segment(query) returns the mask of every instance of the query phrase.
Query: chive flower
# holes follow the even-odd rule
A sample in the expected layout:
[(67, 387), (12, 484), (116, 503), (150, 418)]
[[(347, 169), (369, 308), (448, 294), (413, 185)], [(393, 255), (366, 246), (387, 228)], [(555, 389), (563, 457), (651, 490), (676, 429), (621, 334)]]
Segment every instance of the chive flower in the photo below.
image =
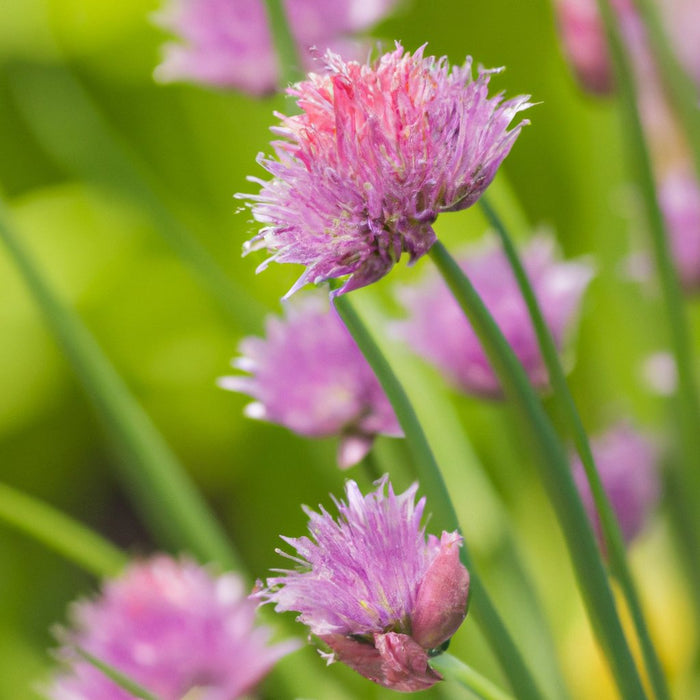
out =
[[(627, 422), (622, 422), (591, 441), (594, 460), (603, 485), (619, 524), (626, 544), (630, 544), (643, 529), (660, 498), (660, 480), (658, 458), (658, 451), (648, 438), (634, 429)], [(604, 549), (601, 525), (583, 466), (575, 454), (572, 458), (574, 479), (600, 544)]]
[[(502, 398), (503, 390), (477, 335), (443, 280), (433, 272), (421, 283), (400, 289), (398, 295), (408, 315), (407, 319), (394, 325), (395, 332), (418, 354), (436, 366), (451, 384), (467, 393), (486, 398)], [(460, 266), (472, 283), (523, 366), (532, 384), (541, 390), (548, 389), (548, 374), (527, 308), (504, 252), (493, 240), (458, 257)], [(540, 234), (532, 239), (522, 253), (523, 264), (533, 287), (547, 324), (557, 346), (562, 350), (578, 314), (583, 294), (594, 274), (591, 265), (583, 260), (562, 262), (556, 259), (556, 246), (551, 236)]]
[(672, 253), (683, 287), (688, 291), (700, 291), (700, 184), (691, 166), (667, 173), (659, 185), (659, 201), (667, 226)]
[(279, 115), (280, 125), (272, 130), (280, 139), (273, 142), (275, 157), (259, 156), (259, 162), (273, 177), (268, 181), (250, 178), (262, 186), (258, 195), (237, 195), (247, 200), (262, 229), (245, 247), (246, 251), (265, 249), (272, 254), (258, 269), (264, 269), (270, 261), (304, 264), (305, 270), (288, 295), (308, 283), (350, 275), (338, 294), (367, 285), (384, 276), (406, 251), (411, 263), (426, 253), (436, 239), (432, 225), (440, 212), (463, 210), (476, 202), (492, 180), (520, 132), (525, 121), (507, 130), (516, 114), (530, 106), (525, 95), (505, 101), (500, 93), (489, 98), (488, 85), (494, 71), (479, 69), (474, 80), (470, 57), (463, 66), (450, 68), (447, 59), (424, 56), (424, 46), (411, 54), (398, 45), (395, 50), (366, 65), (346, 60), (331, 52), (326, 53), (326, 74), (312, 74), (286, 91), (294, 98), (301, 113), (289, 116)]
[(225, 377), (218, 381), (222, 388), (251, 395), (256, 400), (247, 406), (246, 413), (249, 417), (280, 424), (301, 435), (315, 438), (339, 436), (338, 463), (341, 468), (347, 468), (360, 461), (369, 451), (377, 434), (401, 436), (402, 432), (392, 407), (377, 378), (342, 321), (324, 295), (307, 295), (286, 305), (284, 318), (269, 316), (266, 322), (266, 338), (247, 337), (240, 344), (241, 357), (234, 360), (233, 366), (250, 374)]
[(421, 522), (426, 499), (415, 502), (417, 483), (398, 496), (385, 475), (368, 495), (363, 495), (354, 481), (346, 482), (346, 502), (333, 499), (339, 513), (337, 521), (322, 507), (319, 513), (305, 507), (310, 536), (281, 538), (297, 552), (295, 556), (285, 555), (298, 565), (292, 570), (276, 570), (279, 575), (269, 578), (254, 596), (263, 602), (273, 603), (277, 612), (298, 611), (299, 618), (331, 651), (324, 655), (328, 662), (339, 661), (382, 686), (405, 692), (427, 689), (442, 678), (428, 662), (458, 629), (466, 614), (470, 575), (458, 559), (462, 538), (457, 532), (443, 532), (440, 538), (431, 535), (426, 538)]
[(602, 20), (599, 13), (596, 0), (555, 0), (554, 5), (557, 23), (563, 51), (581, 86), (591, 93), (603, 95), (613, 91), (613, 80), (611, 62)]
[(162, 554), (148, 560), (132, 563), (120, 577), (105, 582), (98, 597), (74, 603), (71, 609), (72, 629), (59, 629), (57, 633), (62, 645), (56, 654), (69, 668), (56, 676), (45, 694), (52, 700), (131, 700), (132, 696), (75, 652), (76, 646), (122, 672), (162, 700), (180, 700), (190, 692), (200, 700), (236, 700), (252, 690), (278, 660), (299, 645), (293, 640), (269, 646), (270, 629), (255, 624), (256, 606), (247, 596), (240, 578), (231, 573), (218, 576), (189, 560), (175, 560)]
[[(280, 73), (264, 0), (169, 0), (153, 18), (156, 24), (178, 37), (178, 41), (165, 44), (163, 62), (155, 70), (155, 78), (164, 82), (185, 80), (221, 88), (235, 88), (257, 96), (274, 92), (278, 86)], [(368, 50), (366, 43), (354, 40), (352, 35), (373, 25), (395, 4), (397, 0), (284, 0), (283, 5), (304, 66), (310, 70), (316, 62), (314, 57), (327, 48), (332, 48), (347, 57), (358, 57)]]

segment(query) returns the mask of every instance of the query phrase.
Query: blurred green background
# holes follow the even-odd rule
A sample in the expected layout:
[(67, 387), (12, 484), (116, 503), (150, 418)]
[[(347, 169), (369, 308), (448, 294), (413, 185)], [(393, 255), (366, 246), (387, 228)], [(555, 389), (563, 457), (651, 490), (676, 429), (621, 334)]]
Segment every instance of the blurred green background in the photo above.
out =
[[(264, 312), (280, 312), (279, 300), (300, 271), (276, 265), (258, 277), (253, 272), (262, 258), (240, 259), (241, 246), (256, 230), (231, 195), (250, 189), (246, 175), (262, 175), (254, 156), (267, 148), (273, 109), (285, 108), (283, 97), (262, 100), (185, 85), (160, 86), (151, 80), (165, 36), (148, 22), (156, 2), (73, 0), (0, 2), (0, 190), (10, 206), (16, 228), (63, 299), (77, 311), (213, 506), (255, 577), (278, 565), (278, 534), (300, 535), (306, 527), (300, 504), (329, 504), (329, 493), (339, 494), (348, 475), (367, 485), (363, 473), (341, 473), (334, 464), (335, 441), (309, 442), (277, 426), (255, 423), (241, 416), (246, 399), (215, 387), (243, 335), (262, 332)], [(592, 255), (599, 273), (586, 298), (571, 382), (588, 427), (595, 433), (618, 417), (628, 417), (663, 440), (667, 425), (664, 401), (648, 393), (640, 381), (640, 364), (649, 352), (666, 347), (655, 291), (626, 282), (619, 271), (628, 251), (646, 246), (634, 191), (627, 181), (624, 146), (615, 103), (586, 98), (572, 81), (558, 47), (551, 7), (547, 1), (406, 0), (373, 34), (387, 43), (399, 38), (411, 50), (427, 41), (428, 51), (460, 63), (468, 53), (485, 66), (507, 66), (491, 85), (510, 96), (528, 92), (538, 104), (503, 169), (523, 211), (503, 210), (526, 237), (522, 220), (554, 230), (567, 256)], [(557, 527), (522, 445), (521, 429), (507, 408), (458, 397), (430, 370), (413, 361), (401, 347), (387, 345), (428, 421), (428, 430), (449, 466), (447, 478), (465, 521), (468, 541), (516, 638), (537, 658), (538, 652), (520, 587), (502, 566), (502, 521), (489, 510), (492, 495), (507, 505), (511, 525), (552, 624), (562, 665), (581, 698), (606, 697), (609, 690), (604, 670), (594, 652)], [(101, 424), (4, 250), (0, 248), (0, 479), (72, 514), (137, 555), (157, 548), (119, 481)], [(0, 524), (0, 698), (32, 699), (50, 670), (51, 625), (64, 620), (68, 602), (95, 589), (90, 577), (36, 543)], [(632, 552), (665, 663), (679, 694), (689, 687), (685, 674), (692, 642), (687, 599), (661, 512)], [(238, 289), (227, 312), (221, 308), (161, 234), (186, 228)], [(400, 269), (372, 288), (353, 295), (379, 329), (395, 282), (408, 283), (428, 262)], [(451, 249), (482, 235), (486, 227), (477, 210), (442, 216), (437, 231)], [(500, 674), (477, 629), (467, 621), (452, 644), (455, 653), (498, 680)], [(345, 682), (357, 698), (390, 696), (336, 664), (325, 672)], [(379, 457), (399, 463), (407, 458), (400, 441), (379, 440)], [(504, 202), (505, 182), (500, 177), (494, 197)], [(326, 697), (319, 687), (311, 687), (306, 697)], [(470, 441), (448, 426), (454, 418)]]

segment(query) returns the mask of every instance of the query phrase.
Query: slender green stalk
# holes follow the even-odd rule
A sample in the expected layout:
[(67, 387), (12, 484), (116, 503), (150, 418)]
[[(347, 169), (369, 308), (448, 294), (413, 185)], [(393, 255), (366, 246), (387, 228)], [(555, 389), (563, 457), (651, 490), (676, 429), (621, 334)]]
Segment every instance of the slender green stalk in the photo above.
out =
[(677, 115), (681, 121), (692, 152), (697, 176), (700, 177), (700, 112), (698, 108), (698, 88), (678, 60), (660, 20), (659, 13), (660, 5), (649, 0), (636, 0), (636, 4), (646, 27), (653, 49), (664, 79), (665, 85), (669, 92), (675, 106)]
[(431, 666), (441, 673), (446, 680), (456, 682), (471, 691), (474, 695), (482, 700), (513, 700), (513, 697), (504, 692), (489, 680), (455, 657), (447, 653), (444, 653), (431, 659)]
[(282, 0), (264, 0), (280, 69), (280, 85), (284, 86), (290, 83), (296, 82), (301, 79), (303, 75), (300, 69), (300, 63), (298, 50), (288, 22)]
[[(669, 324), (671, 344), (678, 375), (676, 407), (683, 458), (681, 464), (682, 487), (677, 494), (689, 502), (681, 508), (694, 515), (695, 537), (700, 537), (700, 426), (700, 403), (690, 334), (677, 272), (673, 262), (661, 210), (658, 201), (652, 166), (638, 110), (636, 90), (632, 69), (621, 38), (609, 0), (597, 0), (604, 20), (612, 55), (616, 68), (623, 105), (625, 126), (632, 162), (638, 181), (649, 224), (658, 275)], [(689, 570), (699, 570), (700, 550), (692, 554), (697, 561), (688, 566)], [(700, 616), (700, 602), (696, 597), (696, 611)]]
[(0, 484), (0, 520), (35, 539), (98, 577), (116, 576), (128, 561), (127, 556), (116, 547), (92, 530), (52, 507), (5, 484)]
[(492, 226), (496, 230), (527, 306), (547, 369), (556, 402), (573, 436), (576, 447), (581, 459), (601, 523), (611, 571), (618, 581), (631, 613), (651, 682), (657, 697), (664, 700), (670, 700), (670, 694), (659, 658), (652, 641), (644, 616), (640, 599), (628, 565), (623, 537), (612, 507), (597, 470), (587, 435), (573, 398), (569, 389), (556, 347), (518, 253), (505, 227), (486, 198), (481, 197), (481, 206)]
[(85, 650), (79, 647), (75, 647), (75, 651), (89, 663), (100, 671), (117, 685), (131, 695), (142, 700), (160, 700), (160, 698), (144, 688), (119, 670), (92, 655)]
[(173, 546), (185, 547), (205, 561), (214, 561), (226, 568), (238, 568), (239, 559), (232, 545), (194, 486), (177, 458), (112, 366), (78, 316), (60, 301), (25, 249), (21, 239), (11, 230), (4, 208), (0, 202), (0, 237), (57, 339), (62, 346), (75, 371), (102, 418), (115, 445), (122, 455), (120, 476), (133, 494), (145, 518), (159, 538)]
[(517, 404), (530, 429), (539, 453), (536, 463), (564, 533), (582, 594), (595, 632), (610, 664), (614, 677), (623, 697), (629, 700), (646, 697), (624, 633), (592, 530), (574, 483), (566, 454), (552, 426), (521, 365), (470, 282), (439, 240), (431, 248), (430, 255), (471, 323), (506, 391)]
[(90, 182), (96, 182), (125, 193), (141, 206), (150, 218), (156, 231), (217, 303), (223, 313), (238, 326), (257, 328), (265, 309), (250, 296), (250, 291), (241, 286), (226, 273), (178, 215), (173, 213), (168, 196), (159, 180), (139, 156), (106, 119), (82, 85), (67, 69), (57, 66), (50, 69), (33, 66), (17, 66), (10, 87), (16, 102), (28, 125), (46, 151), (62, 166)]
[[(391, 367), (357, 314), (346, 295), (335, 297), (335, 305), (341, 317), (377, 376), (393, 407), (415, 461), (422, 488), (431, 507), (433, 524), (437, 530), (458, 530), (459, 523), (441, 473), (412, 405)], [(486, 591), (465, 544), (460, 553), (461, 559), (470, 572), (471, 582), (472, 613), (501, 664), (504, 673), (522, 700), (543, 697)]]
[[(517, 632), (518, 646), (528, 650), (527, 660), (543, 692), (549, 697), (565, 700), (568, 696), (567, 685), (561, 670), (556, 647), (537, 587), (524, 561), (513, 531), (513, 524), (499, 494), (487, 476), (486, 469), (475, 452), (451, 398), (444, 389), (436, 385), (434, 374), (423, 363), (380, 334), (376, 339), (386, 356), (391, 357), (391, 365), (409, 396), (450, 492), (461, 494), (455, 504), (463, 535), (474, 557), (480, 552), (490, 560), (508, 580), (508, 587), (518, 599), (513, 610), (519, 611)], [(358, 295), (352, 302), (371, 328), (381, 328), (387, 318), (377, 307), (374, 299)], [(404, 460), (397, 468), (406, 470), (412, 467)], [(502, 614), (515, 623), (504, 608)], [(395, 480), (397, 473), (389, 470)]]
[(383, 474), (381, 467), (372, 451), (371, 451), (361, 460), (360, 464), (367, 478), (370, 482), (374, 482), (380, 479)]

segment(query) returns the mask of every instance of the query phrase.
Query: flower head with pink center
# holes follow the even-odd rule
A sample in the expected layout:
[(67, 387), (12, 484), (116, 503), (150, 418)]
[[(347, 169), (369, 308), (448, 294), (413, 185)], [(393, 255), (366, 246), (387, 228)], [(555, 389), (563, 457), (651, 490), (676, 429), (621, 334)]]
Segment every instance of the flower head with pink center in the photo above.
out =
[(346, 502), (334, 500), (340, 514), (337, 521), (322, 507), (319, 514), (307, 508), (310, 537), (282, 538), (297, 551), (297, 556), (290, 558), (300, 564), (295, 570), (279, 570), (279, 576), (269, 578), (255, 597), (274, 603), (276, 611), (298, 611), (300, 620), (332, 650), (327, 659), (341, 661), (372, 681), (399, 691), (415, 691), (430, 687), (442, 677), (429, 666), (429, 654), (449, 640), (465, 618), (470, 577), (459, 559), (460, 535), (456, 532), (426, 537), (421, 524), (426, 499), (415, 502), (417, 483), (398, 496), (385, 476), (377, 483), (376, 489), (364, 497), (354, 481), (346, 483)]
[[(591, 445), (596, 466), (603, 485), (619, 523), (625, 542), (629, 544), (642, 531), (660, 497), (660, 477), (658, 469), (658, 450), (649, 439), (634, 429), (627, 422), (622, 422), (592, 441)], [(603, 545), (602, 530), (593, 498), (583, 467), (577, 455), (573, 457), (574, 478), (599, 541)]]
[(251, 375), (224, 377), (219, 382), (221, 387), (251, 395), (256, 400), (246, 408), (248, 416), (280, 424), (299, 434), (311, 437), (339, 436), (341, 440), (337, 460), (342, 468), (351, 466), (362, 459), (370, 449), (377, 434), (402, 435), (396, 416), (378, 380), (347, 329), (324, 295), (308, 295), (287, 305), (285, 318), (269, 317), (266, 324), (266, 338), (248, 337), (240, 345), (242, 356), (234, 361), (234, 366)]
[[(401, 289), (401, 300), (409, 315), (408, 319), (395, 325), (396, 332), (419, 354), (437, 366), (453, 384), (466, 392), (484, 397), (499, 398), (503, 395), (500, 383), (475, 332), (442, 279), (432, 274), (424, 283)], [(506, 257), (501, 248), (490, 244), (460, 257), (460, 266), (469, 278), (526, 371), (533, 385), (541, 389), (548, 388), (548, 377), (535, 332), (524, 300)], [(593, 274), (590, 264), (583, 261), (558, 262), (554, 242), (549, 235), (537, 235), (523, 252), (523, 263), (540, 305), (546, 322), (558, 348), (562, 347), (580, 306), (582, 296)]]
[(131, 564), (120, 577), (105, 583), (98, 598), (75, 603), (71, 611), (73, 629), (58, 631), (63, 645), (57, 655), (71, 666), (69, 671), (56, 676), (46, 695), (53, 700), (131, 700), (131, 696), (73, 650), (78, 647), (123, 673), (163, 700), (179, 700), (196, 687), (200, 700), (235, 700), (253, 689), (279, 659), (299, 646), (293, 640), (269, 647), (270, 630), (255, 624), (256, 606), (246, 595), (242, 582), (234, 573), (217, 576), (193, 562), (160, 555), (148, 560)]
[[(180, 37), (181, 42), (165, 45), (163, 62), (155, 71), (156, 78), (165, 82), (187, 80), (223, 88), (236, 88), (257, 95), (274, 91), (279, 84), (279, 70), (264, 0), (171, 0), (154, 17), (156, 24)], [(347, 57), (358, 57), (368, 50), (365, 43), (353, 40), (350, 35), (367, 28), (378, 20), (395, 4), (397, 0), (285, 0), (284, 5), (292, 33), (306, 68), (311, 69), (317, 63), (315, 57), (328, 47)]]
[(260, 195), (238, 195), (249, 201), (254, 218), (264, 227), (247, 245), (247, 250), (264, 248), (273, 254), (269, 260), (306, 265), (306, 269), (289, 294), (307, 283), (350, 275), (340, 293), (370, 284), (385, 275), (405, 251), (412, 262), (426, 253), (436, 239), (432, 225), (440, 212), (461, 210), (475, 203), (494, 177), (525, 122), (507, 130), (516, 114), (530, 105), (524, 95), (504, 102), (502, 95), (488, 97), (488, 85), (493, 71), (480, 70), (474, 80), (470, 58), (462, 67), (450, 67), (446, 58), (425, 57), (423, 47), (411, 54), (400, 46), (368, 65), (344, 61), (330, 51), (326, 57), (328, 72), (323, 75), (311, 74), (308, 79), (289, 88), (288, 93), (294, 97), (302, 113), (291, 116), (279, 115), (282, 124), (273, 130), (282, 139), (273, 143), (276, 157), (260, 157), (259, 162), (273, 177), (270, 181), (254, 180), (261, 185)]

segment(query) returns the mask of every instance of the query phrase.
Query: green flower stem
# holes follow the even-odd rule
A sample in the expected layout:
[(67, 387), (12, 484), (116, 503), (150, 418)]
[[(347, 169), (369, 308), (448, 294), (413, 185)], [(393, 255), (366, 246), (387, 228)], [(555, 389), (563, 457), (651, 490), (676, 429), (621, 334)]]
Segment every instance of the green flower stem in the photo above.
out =
[(303, 77), (300, 67), (299, 53), (287, 19), (282, 0), (265, 0), (265, 4), (280, 70), (279, 84), (283, 86), (296, 82)]
[(609, 661), (613, 675), (622, 695), (627, 700), (646, 697), (641, 681), (623, 631), (594, 535), (574, 483), (567, 456), (552, 426), (521, 365), (470, 282), (439, 240), (431, 248), (430, 255), (480, 339), (493, 366), (510, 397), (515, 401), (527, 423), (539, 452), (536, 464), (565, 536), (580, 588), (595, 633)]
[(670, 700), (670, 694), (658, 655), (654, 647), (644, 616), (636, 586), (628, 565), (623, 537), (616, 517), (597, 470), (587, 435), (573, 398), (569, 389), (556, 347), (518, 253), (505, 227), (486, 198), (482, 196), (480, 203), (487, 218), (497, 233), (526, 303), (546, 366), (557, 404), (570, 430), (583, 465), (601, 523), (611, 571), (619, 583), (630, 610), (654, 692), (659, 699)]
[(92, 530), (52, 507), (5, 484), (0, 484), (0, 519), (10, 526), (30, 536), (98, 577), (108, 577), (117, 575), (129, 560), (123, 552)]
[[(455, 504), (463, 535), (474, 558), (480, 553), (489, 558), (509, 581), (508, 586), (517, 596), (516, 610), (520, 611), (517, 631), (519, 647), (528, 649), (527, 661), (545, 695), (562, 700), (568, 698), (567, 685), (560, 667), (557, 651), (539, 593), (520, 551), (506, 507), (490, 480), (471, 443), (451, 398), (444, 389), (436, 385), (434, 373), (415, 357), (403, 351), (402, 347), (380, 335), (377, 340), (386, 356), (391, 357), (391, 365), (408, 394), (439, 465), (450, 493), (460, 493), (460, 498)], [(371, 328), (382, 328), (387, 316), (377, 309), (374, 298), (357, 295), (353, 302), (358, 311)], [(404, 460), (390, 471), (394, 480), (397, 476), (396, 468), (411, 468)], [(507, 611), (501, 613), (509, 620)]]
[(458, 683), (468, 689), (478, 698), (482, 700), (513, 700), (512, 696), (508, 695), (489, 680), (464, 663), (448, 653), (444, 653), (431, 659), (430, 665), (442, 674), (447, 681), (451, 680)]
[[(612, 56), (615, 64), (623, 105), (625, 126), (633, 167), (637, 177), (649, 224), (659, 280), (668, 318), (671, 343), (678, 375), (678, 387), (675, 406), (682, 450), (681, 474), (682, 484), (677, 495), (687, 501), (681, 508), (694, 516), (694, 538), (700, 537), (700, 426), (700, 403), (698, 397), (698, 386), (695, 373), (691, 338), (685, 313), (684, 303), (676, 269), (673, 263), (662, 214), (658, 201), (652, 166), (638, 110), (635, 84), (632, 69), (623, 44), (609, 0), (598, 0), (600, 11), (605, 23)], [(693, 564), (686, 562), (689, 572), (700, 570), (700, 552), (696, 549), (692, 555), (696, 560)], [(700, 618), (700, 599), (695, 595), (696, 612)]]
[(361, 461), (360, 464), (369, 482), (372, 483), (378, 480), (382, 477), (385, 470), (383, 470), (381, 465), (371, 450)]
[(62, 166), (90, 182), (106, 186), (108, 190), (124, 192), (147, 213), (156, 231), (170, 248), (191, 271), (199, 283), (217, 303), (224, 315), (237, 326), (257, 328), (266, 309), (250, 296), (250, 291), (241, 286), (226, 273), (180, 217), (172, 212), (169, 196), (156, 176), (100, 112), (88, 93), (67, 69), (57, 66), (50, 69), (23, 65), (15, 69), (10, 88), (21, 113), (41, 145)]
[(649, 0), (636, 0), (637, 7), (646, 27), (653, 49), (664, 79), (665, 86), (669, 91), (678, 115), (682, 123), (692, 152), (696, 173), (700, 178), (700, 112), (698, 108), (698, 89), (676, 57), (659, 17), (659, 5)]
[(75, 651), (89, 663), (100, 671), (117, 685), (131, 695), (142, 700), (160, 700), (160, 698), (144, 688), (126, 675), (110, 665), (92, 655), (85, 650), (79, 647), (75, 647)]
[[(377, 376), (393, 407), (415, 461), (419, 476), (422, 490), (426, 495), (432, 514), (432, 523), (437, 530), (455, 530), (460, 526), (441, 473), (415, 412), (404, 390), (387, 361), (345, 294), (335, 298), (335, 307)], [(540, 691), (488, 595), (465, 545), (460, 552), (461, 559), (470, 572), (471, 584), (472, 613), (498, 659), (504, 672), (522, 700), (542, 698)]]
[(225, 568), (238, 569), (239, 559), (229, 540), (197, 491), (177, 458), (112, 366), (78, 316), (60, 301), (25, 249), (20, 237), (11, 230), (4, 208), (0, 202), (0, 236), (50, 327), (64, 350), (75, 371), (102, 418), (117, 448), (121, 453), (121, 477), (134, 496), (146, 520), (160, 539), (174, 546), (187, 548), (205, 562), (214, 561)]

